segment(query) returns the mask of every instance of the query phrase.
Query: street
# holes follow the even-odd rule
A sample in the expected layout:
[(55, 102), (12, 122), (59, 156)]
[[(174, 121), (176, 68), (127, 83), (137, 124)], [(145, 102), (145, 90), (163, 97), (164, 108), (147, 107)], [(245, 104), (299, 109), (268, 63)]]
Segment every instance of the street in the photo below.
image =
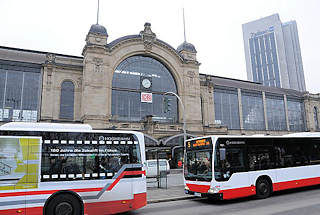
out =
[(175, 201), (149, 204), (145, 207), (139, 210), (127, 213), (124, 214), (131, 215), (150, 214), (154, 215), (161, 214), (173, 214), (194, 215), (201, 214), (206, 215), (206, 214), (241, 215), (243, 214), (248, 215), (318, 215), (320, 210), (320, 186), (310, 187), (286, 191), (277, 192), (267, 199), (258, 200), (252, 197), (227, 201), (210, 201), (206, 199), (198, 199)]

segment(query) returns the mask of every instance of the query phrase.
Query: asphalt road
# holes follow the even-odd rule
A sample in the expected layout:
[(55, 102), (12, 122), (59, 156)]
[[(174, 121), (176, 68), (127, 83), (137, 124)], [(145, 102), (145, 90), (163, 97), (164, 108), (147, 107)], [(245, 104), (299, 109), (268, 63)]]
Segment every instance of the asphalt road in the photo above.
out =
[(277, 192), (267, 199), (258, 200), (253, 197), (226, 201), (210, 201), (206, 199), (197, 199), (156, 203), (150, 204), (143, 208), (133, 212), (125, 213), (127, 215), (152, 215), (161, 215), (165, 214), (176, 215), (209, 215), (213, 214), (224, 215), (320, 215), (320, 185), (311, 187), (286, 191)]

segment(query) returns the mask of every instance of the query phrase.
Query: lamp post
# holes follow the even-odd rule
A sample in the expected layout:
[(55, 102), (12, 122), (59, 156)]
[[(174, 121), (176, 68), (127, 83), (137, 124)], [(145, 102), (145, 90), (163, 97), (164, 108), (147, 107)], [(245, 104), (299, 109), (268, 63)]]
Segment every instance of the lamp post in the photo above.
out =
[(181, 103), (183, 115), (183, 148), (186, 140), (186, 127), (185, 118), (185, 114), (184, 105), (181, 99), (176, 93), (172, 92), (167, 92), (163, 95), (174, 95), (179, 101)]

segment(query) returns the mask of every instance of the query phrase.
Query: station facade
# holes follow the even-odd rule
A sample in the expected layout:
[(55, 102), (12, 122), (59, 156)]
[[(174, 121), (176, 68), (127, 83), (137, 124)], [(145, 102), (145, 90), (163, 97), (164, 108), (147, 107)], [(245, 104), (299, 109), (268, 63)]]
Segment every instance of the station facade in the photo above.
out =
[[(160, 39), (152, 32), (150, 23), (146, 23), (143, 30), (139, 34), (124, 36), (109, 43), (107, 29), (100, 25), (92, 25), (86, 37), (86, 41), (81, 56), (74, 56), (8, 47), (0, 47), (0, 124), (13, 121), (70, 123), (88, 123), (95, 129), (115, 129), (140, 131), (144, 133), (147, 150), (147, 158), (152, 159), (160, 149), (166, 158), (172, 161), (172, 167), (176, 167), (182, 157), (183, 124), (185, 123), (187, 136), (192, 137), (213, 134), (223, 134), (246, 135), (261, 134), (279, 135), (295, 132), (318, 131), (319, 124), (320, 95), (288, 89), (270, 87), (257, 83), (199, 73), (200, 64), (197, 60), (197, 51), (193, 45), (185, 41), (176, 49)], [(181, 102), (171, 93), (179, 95)], [(168, 105), (164, 106), (164, 97)]]

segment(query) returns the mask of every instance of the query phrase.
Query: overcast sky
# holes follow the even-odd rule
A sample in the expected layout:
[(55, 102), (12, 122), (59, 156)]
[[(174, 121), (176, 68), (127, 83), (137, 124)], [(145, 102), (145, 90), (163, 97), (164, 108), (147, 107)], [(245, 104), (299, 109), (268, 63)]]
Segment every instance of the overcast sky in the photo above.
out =
[[(168, 43), (176, 49), (183, 41), (183, 23), (182, 8), (185, 7), (186, 31), (187, 41), (195, 45), (201, 73), (246, 80), (245, 60), (242, 33), (242, 24), (267, 16), (278, 13), (282, 22), (293, 20), (297, 21), (303, 64), (305, 75), (307, 90), (313, 93), (320, 93), (320, 70), (318, 64), (320, 60), (320, 0), (189, 0), (100, 0), (100, 15), (99, 24), (104, 25), (109, 33), (108, 43), (124, 35), (139, 34), (145, 22), (151, 22), (151, 28), (158, 38)], [(96, 23), (97, 0), (0, 0), (0, 46), (4, 46), (73, 55), (80, 56), (85, 43), (85, 38), (91, 25)]]

